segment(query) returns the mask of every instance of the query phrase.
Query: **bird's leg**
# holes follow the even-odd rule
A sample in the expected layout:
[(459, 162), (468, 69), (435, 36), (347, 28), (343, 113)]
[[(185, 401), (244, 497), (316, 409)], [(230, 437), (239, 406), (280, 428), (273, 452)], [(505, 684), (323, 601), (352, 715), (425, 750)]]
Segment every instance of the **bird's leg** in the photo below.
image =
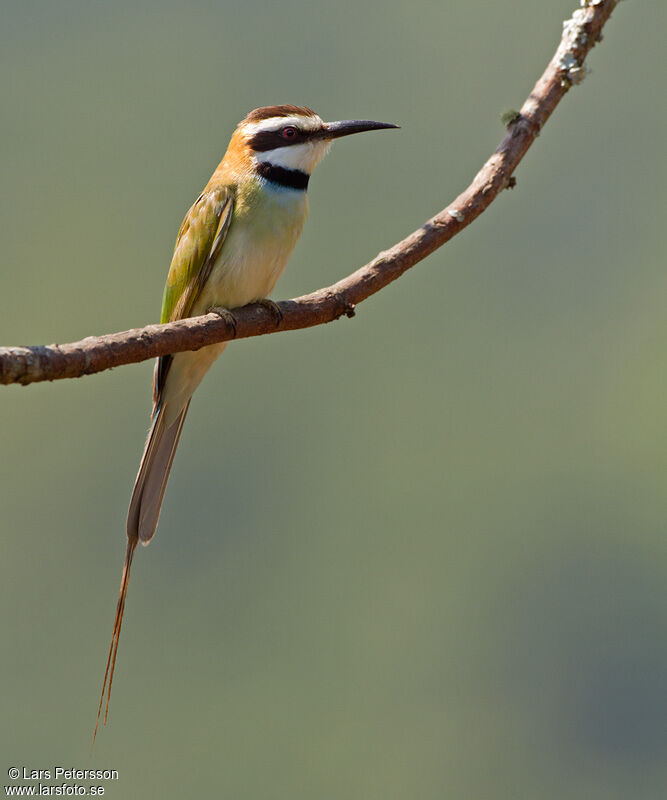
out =
[(232, 328), (234, 338), (237, 334), (237, 325), (235, 317), (231, 311), (221, 306), (214, 306), (207, 309), (206, 313), (213, 313), (225, 320), (226, 323)]
[(275, 318), (276, 322), (276, 328), (280, 325), (283, 319), (283, 314), (278, 304), (272, 300), (267, 298), (261, 298), (256, 301), (256, 303), (266, 308), (272, 312)]

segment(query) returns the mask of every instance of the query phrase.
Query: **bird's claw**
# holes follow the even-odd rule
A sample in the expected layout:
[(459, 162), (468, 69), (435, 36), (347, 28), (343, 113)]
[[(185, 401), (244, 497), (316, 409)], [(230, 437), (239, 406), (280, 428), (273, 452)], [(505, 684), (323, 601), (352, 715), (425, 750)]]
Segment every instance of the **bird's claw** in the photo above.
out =
[(276, 322), (276, 327), (279, 327), (283, 319), (283, 315), (282, 311), (277, 303), (270, 299), (266, 298), (262, 298), (255, 302), (266, 308), (272, 312), (275, 318)]
[(233, 337), (235, 338), (237, 334), (237, 325), (235, 317), (231, 311), (221, 306), (213, 306), (208, 309), (206, 313), (212, 313), (224, 319), (233, 332)]

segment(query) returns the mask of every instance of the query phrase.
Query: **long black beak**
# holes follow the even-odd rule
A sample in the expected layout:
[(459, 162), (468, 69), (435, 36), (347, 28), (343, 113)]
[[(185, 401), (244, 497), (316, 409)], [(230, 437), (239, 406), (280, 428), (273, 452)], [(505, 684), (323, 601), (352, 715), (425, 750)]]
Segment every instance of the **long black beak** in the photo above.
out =
[(385, 129), (396, 129), (400, 126), (390, 123), (386, 123), (367, 120), (345, 120), (325, 123), (324, 127), (319, 136), (324, 139), (334, 139), (353, 134), (367, 131)]

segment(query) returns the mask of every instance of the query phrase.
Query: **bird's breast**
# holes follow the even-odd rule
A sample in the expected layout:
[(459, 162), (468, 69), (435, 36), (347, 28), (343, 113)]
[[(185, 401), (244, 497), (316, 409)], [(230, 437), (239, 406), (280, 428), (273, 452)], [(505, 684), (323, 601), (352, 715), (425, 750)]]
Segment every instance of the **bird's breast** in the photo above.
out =
[(302, 231), (308, 209), (306, 192), (280, 189), (276, 191), (259, 182), (238, 192), (232, 223), (216, 263), (193, 309), (193, 313), (198, 314), (215, 305), (233, 308), (267, 297), (271, 293), (287, 262)]

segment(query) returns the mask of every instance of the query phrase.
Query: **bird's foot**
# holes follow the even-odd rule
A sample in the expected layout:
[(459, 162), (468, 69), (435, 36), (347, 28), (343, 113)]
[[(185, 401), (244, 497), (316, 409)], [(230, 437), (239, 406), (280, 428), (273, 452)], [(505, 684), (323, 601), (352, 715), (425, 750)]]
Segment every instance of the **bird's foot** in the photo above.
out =
[(208, 308), (206, 313), (212, 313), (222, 318), (233, 331), (233, 336), (236, 337), (237, 333), (237, 325), (235, 317), (231, 311), (221, 306), (215, 306)]
[(263, 298), (256, 301), (256, 303), (266, 308), (272, 312), (276, 321), (276, 329), (280, 325), (283, 319), (283, 314), (278, 304), (270, 299), (266, 298)]

